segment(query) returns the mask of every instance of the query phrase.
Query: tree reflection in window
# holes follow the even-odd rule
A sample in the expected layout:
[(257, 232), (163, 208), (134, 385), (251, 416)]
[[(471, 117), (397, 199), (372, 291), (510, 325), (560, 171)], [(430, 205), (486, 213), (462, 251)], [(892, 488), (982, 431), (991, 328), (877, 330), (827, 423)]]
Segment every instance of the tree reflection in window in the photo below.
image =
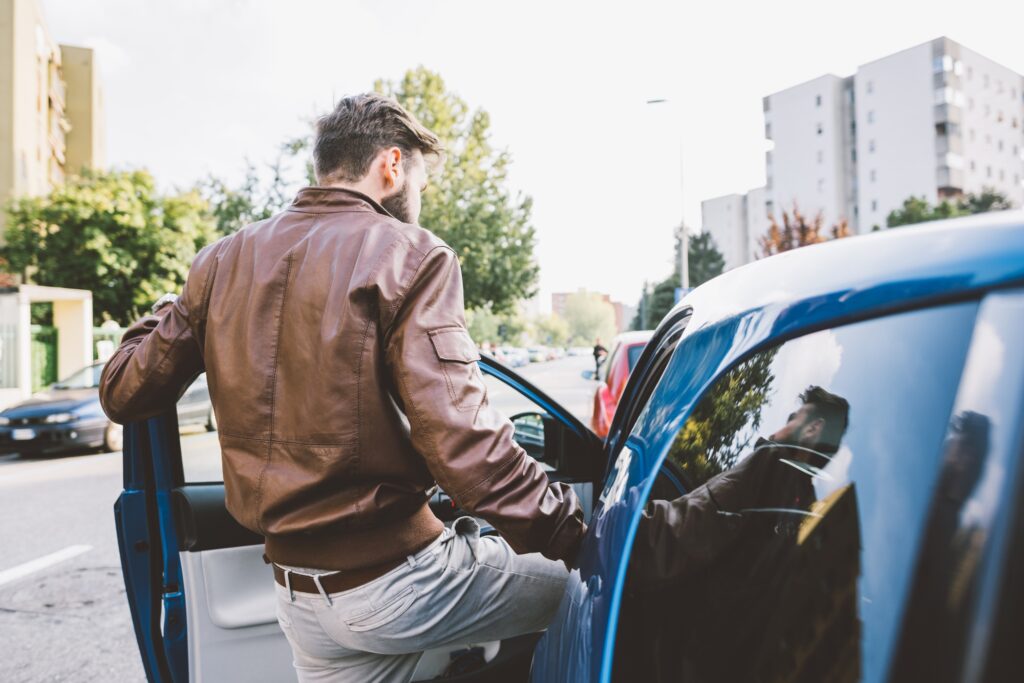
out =
[(685, 483), (691, 489), (735, 465), (742, 454), (747, 453), (761, 426), (762, 409), (770, 399), (774, 377), (771, 367), (778, 348), (761, 353), (740, 364), (717, 382), (698, 404), (675, 440), (667, 457), (682, 473)]

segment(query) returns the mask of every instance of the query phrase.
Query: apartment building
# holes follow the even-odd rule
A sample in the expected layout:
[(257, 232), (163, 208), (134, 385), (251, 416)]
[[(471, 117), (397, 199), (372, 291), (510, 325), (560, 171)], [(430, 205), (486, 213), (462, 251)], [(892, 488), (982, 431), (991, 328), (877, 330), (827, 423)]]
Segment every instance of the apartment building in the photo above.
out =
[(760, 251), (759, 240), (767, 232), (769, 225), (766, 188), (760, 187), (743, 194), (731, 194), (706, 200), (701, 203), (702, 226), (703, 232), (709, 232), (717, 248), (724, 258), (724, 268), (728, 270), (749, 262), (758, 256)]
[(827, 225), (846, 219), (856, 233), (885, 228), (887, 215), (911, 196), (922, 196), (932, 203), (991, 188), (1006, 195), (1016, 206), (1024, 205), (1024, 76), (943, 36), (860, 66), (852, 77), (826, 75), (767, 96), (763, 101), (766, 137), (774, 143), (766, 158), (768, 211), (777, 216), (795, 204), (806, 214), (822, 213)]
[(94, 51), (87, 48), (58, 45), (50, 36), (41, 7), (36, 0), (0, 0), (0, 204), (15, 196), (44, 194), (71, 174), (79, 173), (83, 168), (100, 168), (104, 162), (104, 136), (103, 95), (96, 68)]

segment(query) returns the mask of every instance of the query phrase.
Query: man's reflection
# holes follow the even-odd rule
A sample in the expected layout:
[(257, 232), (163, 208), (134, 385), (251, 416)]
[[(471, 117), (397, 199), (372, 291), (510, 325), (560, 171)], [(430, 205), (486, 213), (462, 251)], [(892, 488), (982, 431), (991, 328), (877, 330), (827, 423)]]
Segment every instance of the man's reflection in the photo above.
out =
[(641, 629), (655, 651), (645, 675), (654, 680), (717, 681), (772, 680), (856, 680), (859, 655), (855, 589), (859, 566), (859, 535), (855, 492), (850, 484), (817, 501), (813, 479), (830, 477), (825, 469), (838, 450), (849, 421), (849, 403), (843, 398), (814, 385), (800, 395), (800, 406), (772, 436), (758, 440), (752, 452), (738, 464), (678, 499), (649, 501), (641, 520), (630, 566), (631, 589), (642, 595)]

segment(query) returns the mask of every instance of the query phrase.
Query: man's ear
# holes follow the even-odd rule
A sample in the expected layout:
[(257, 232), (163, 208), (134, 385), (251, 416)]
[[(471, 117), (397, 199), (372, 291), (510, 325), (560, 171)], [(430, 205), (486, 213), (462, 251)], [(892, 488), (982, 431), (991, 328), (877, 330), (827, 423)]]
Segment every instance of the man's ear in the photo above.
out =
[(401, 149), (397, 147), (391, 147), (384, 151), (383, 170), (383, 179), (386, 190), (392, 190), (399, 185), (400, 174), (402, 171), (403, 158)]

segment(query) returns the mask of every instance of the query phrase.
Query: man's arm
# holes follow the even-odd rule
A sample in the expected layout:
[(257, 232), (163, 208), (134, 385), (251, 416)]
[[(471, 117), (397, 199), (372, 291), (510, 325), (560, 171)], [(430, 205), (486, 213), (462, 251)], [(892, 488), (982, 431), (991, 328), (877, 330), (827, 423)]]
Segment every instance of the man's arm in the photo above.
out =
[(127, 330), (118, 349), (104, 366), (100, 382), (99, 397), (104, 411), (112, 421), (122, 424), (144, 420), (174, 406), (186, 388), (204, 368), (200, 340), (195, 337), (200, 315), (205, 316), (205, 293), (212, 269), (211, 247), (206, 247), (194, 260), (186, 283), (178, 300), (159, 309), (156, 314), (144, 316)]
[(579, 503), (570, 486), (550, 483), (542, 467), (513, 440), (514, 428), (510, 421), (490, 406), (477, 361), (480, 357), (465, 327), (461, 270), (456, 255), (447, 247), (435, 247), (424, 257), (403, 300), (399, 304), (385, 338), (388, 365), (410, 424), (413, 445), (423, 457), (438, 483), (460, 507), (487, 520), (499, 530), (517, 552), (541, 552), (550, 558), (573, 563), (585, 528)]

